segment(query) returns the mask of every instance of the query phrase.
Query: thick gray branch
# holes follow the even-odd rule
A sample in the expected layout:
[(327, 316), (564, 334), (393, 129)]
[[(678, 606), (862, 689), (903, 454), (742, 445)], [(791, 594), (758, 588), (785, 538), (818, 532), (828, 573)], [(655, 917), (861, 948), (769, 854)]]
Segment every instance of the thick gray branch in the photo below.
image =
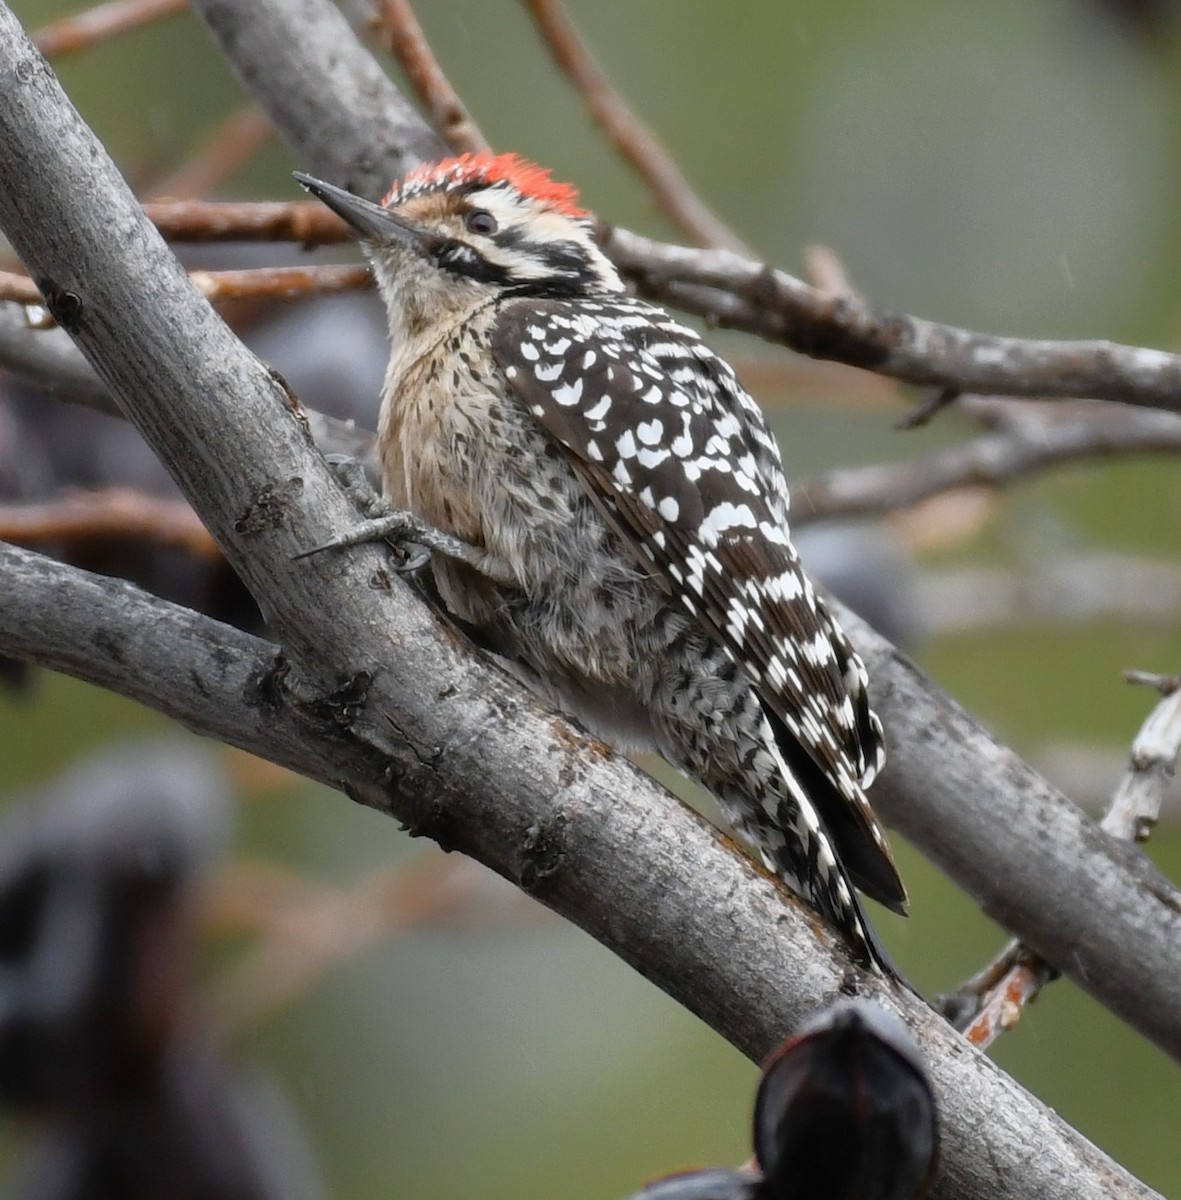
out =
[[(0, 547), (0, 651), (23, 655), (146, 702), (189, 726), (327, 783), (490, 866), (575, 922), (756, 1058), (848, 982), (840, 949), (802, 906), (719, 838), (710, 826), (623, 760), (611, 756), (526, 700), (510, 682), (466, 659), (445, 655), (438, 674), (422, 669), (423, 655), (393, 651), (392, 657), (411, 672), (397, 701), (387, 693), (388, 677), (329, 696), (310, 688), (286, 667), (276, 646), (145, 594), (127, 583), (93, 576), (24, 550)], [(872, 978), (859, 980), (860, 989), (900, 1014), (917, 1034), (937, 1089), (944, 1130), (944, 1174), (935, 1194), (943, 1200), (1002, 1200), (1063, 1195), (1089, 1200), (1152, 1196), (966, 1043), (917, 998)]]

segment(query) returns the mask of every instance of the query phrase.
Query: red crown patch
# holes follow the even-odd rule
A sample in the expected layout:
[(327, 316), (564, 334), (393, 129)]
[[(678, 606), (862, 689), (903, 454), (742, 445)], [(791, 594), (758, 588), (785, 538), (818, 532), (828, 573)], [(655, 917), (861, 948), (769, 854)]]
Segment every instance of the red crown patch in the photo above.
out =
[(382, 202), (387, 205), (402, 202), (418, 194), (448, 186), (473, 183), (488, 185), (503, 184), (569, 217), (584, 218), (590, 215), (579, 206), (577, 190), (571, 185), (554, 181), (549, 170), (531, 162), (514, 153), (494, 154), (489, 150), (419, 165), (396, 184)]

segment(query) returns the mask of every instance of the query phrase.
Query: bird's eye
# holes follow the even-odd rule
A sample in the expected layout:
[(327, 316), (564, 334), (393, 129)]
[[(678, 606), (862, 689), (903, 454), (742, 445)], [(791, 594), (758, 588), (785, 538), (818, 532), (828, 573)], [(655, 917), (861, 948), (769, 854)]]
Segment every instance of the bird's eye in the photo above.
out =
[(465, 216), (465, 227), (469, 233), (481, 235), (490, 235), (496, 232), (498, 227), (497, 222), (491, 213), (485, 210), (473, 210)]

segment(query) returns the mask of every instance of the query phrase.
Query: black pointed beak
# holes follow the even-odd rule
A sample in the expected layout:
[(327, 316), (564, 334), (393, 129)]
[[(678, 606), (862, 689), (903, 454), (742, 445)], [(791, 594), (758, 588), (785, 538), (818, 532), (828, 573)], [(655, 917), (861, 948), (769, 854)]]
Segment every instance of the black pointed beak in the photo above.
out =
[(383, 241), (395, 240), (422, 246), (426, 239), (425, 231), (399, 217), (380, 205), (373, 203), (336, 186), (296, 170), (293, 174), (298, 183), (343, 219), (361, 239)]

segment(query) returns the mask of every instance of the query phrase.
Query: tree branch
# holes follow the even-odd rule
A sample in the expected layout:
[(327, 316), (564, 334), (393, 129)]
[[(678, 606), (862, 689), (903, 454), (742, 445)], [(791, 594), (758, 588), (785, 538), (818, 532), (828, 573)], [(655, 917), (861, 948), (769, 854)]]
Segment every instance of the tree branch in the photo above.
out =
[[(206, 298), (214, 302), (233, 300), (254, 300), (287, 301), (344, 291), (352, 291), (373, 287), (372, 276), (366, 267), (355, 265), (319, 264), (305, 267), (278, 267), (231, 270), (195, 270), (190, 272), (191, 279)], [(30, 277), (0, 270), (0, 302), (9, 301), (29, 306), (42, 304), (43, 293)]]
[(1181, 450), (1181, 418), (1173, 413), (1100, 409), (1085, 415), (1045, 421), (988, 435), (903, 462), (836, 470), (793, 487), (793, 524), (800, 526), (821, 518), (873, 515), (909, 507), (940, 493), (968, 486), (1002, 487), (1050, 466), (1127, 454), (1176, 453)]
[(160, 546), (180, 549), (195, 557), (220, 561), (220, 552), (190, 507), (182, 501), (158, 496), (127, 487), (109, 487), (100, 489), (71, 491), (51, 501), (0, 502), (0, 540), (20, 544), (42, 544), (59, 540), (92, 543), (132, 539)]
[[(1132, 671), (1125, 673), (1129, 682), (1155, 686), (1164, 696), (1143, 723), (1134, 740), (1129, 767), (1115, 792), (1099, 827), (1110, 836), (1132, 842), (1145, 842), (1156, 822), (1181, 749), (1181, 679)], [(1002, 1033), (1015, 1026), (1026, 1008), (1057, 973), (1051, 965), (1019, 941), (1013, 941), (982, 971), (964, 984), (940, 1006), (976, 1047), (986, 1048)]]
[(166, 239), (179, 242), (288, 241), (307, 246), (352, 242), (352, 236), (344, 222), (318, 202), (293, 201), (278, 203), (225, 202), (201, 200), (159, 200), (145, 202), (144, 210)]
[[(1011, 751), (998, 743), (903, 655), (853, 613), (837, 606), (840, 618), (865, 659), (871, 682), (871, 697), (885, 727), (888, 747), (887, 768), (872, 790), (875, 807), (976, 900), (987, 914), (1176, 1058), (1181, 1058), (1181, 1006), (1173, 966), (1181, 955), (1181, 896), (1140, 851), (1107, 835)], [(1099, 970), (1115, 973), (1101, 980)]]
[(43, 26), (31, 35), (38, 49), (48, 57), (87, 50), (99, 43), (161, 18), (184, 13), (188, 0), (110, 0), (77, 14), (56, 20)]
[[(842, 950), (804, 907), (697, 816), (638, 771), (523, 697), (514, 685), (428, 629), (432, 658), (391, 639), (388, 668), (376, 665), (367, 698), (353, 685), (328, 695), (297, 672), (275, 645), (153, 597), (124, 582), (94, 576), (16, 547), (0, 547), (0, 652), (16, 653), (142, 701), (196, 730), (281, 764), (401, 819), (413, 830), (477, 858), (586, 930), (753, 1057), (761, 1058), (804, 1018), (852, 982)], [(1080, 1200), (1146, 1200), (1153, 1196), (982, 1056), (914, 996), (873, 977), (859, 977), (856, 987), (903, 1017), (920, 1041), (939, 1099), (944, 1135), (944, 1172), (934, 1194), (940, 1200), (1028, 1200), (1067, 1192)], [(346, 614), (357, 606), (351, 589), (327, 587)], [(379, 608), (395, 608), (380, 590), (365, 597)], [(401, 688), (389, 684), (404, 669)]]
[(668, 245), (616, 227), (605, 238), (604, 249), (643, 295), (701, 315), (712, 323), (753, 333), (815, 358), (831, 359), (917, 385), (962, 392), (1025, 397), (1102, 399), (1181, 412), (1181, 356), (1107, 341), (1057, 341), (1024, 339), (983, 334), (906, 315), (882, 313), (857, 297), (824, 292), (783, 271), (723, 250), (704, 250)]
[(478, 152), (488, 148), (488, 143), (445, 75), (427, 42), (408, 0), (378, 0), (378, 19), (391, 52), (403, 68), (414, 90), (426, 108), (430, 122), (443, 141), (458, 154)]

